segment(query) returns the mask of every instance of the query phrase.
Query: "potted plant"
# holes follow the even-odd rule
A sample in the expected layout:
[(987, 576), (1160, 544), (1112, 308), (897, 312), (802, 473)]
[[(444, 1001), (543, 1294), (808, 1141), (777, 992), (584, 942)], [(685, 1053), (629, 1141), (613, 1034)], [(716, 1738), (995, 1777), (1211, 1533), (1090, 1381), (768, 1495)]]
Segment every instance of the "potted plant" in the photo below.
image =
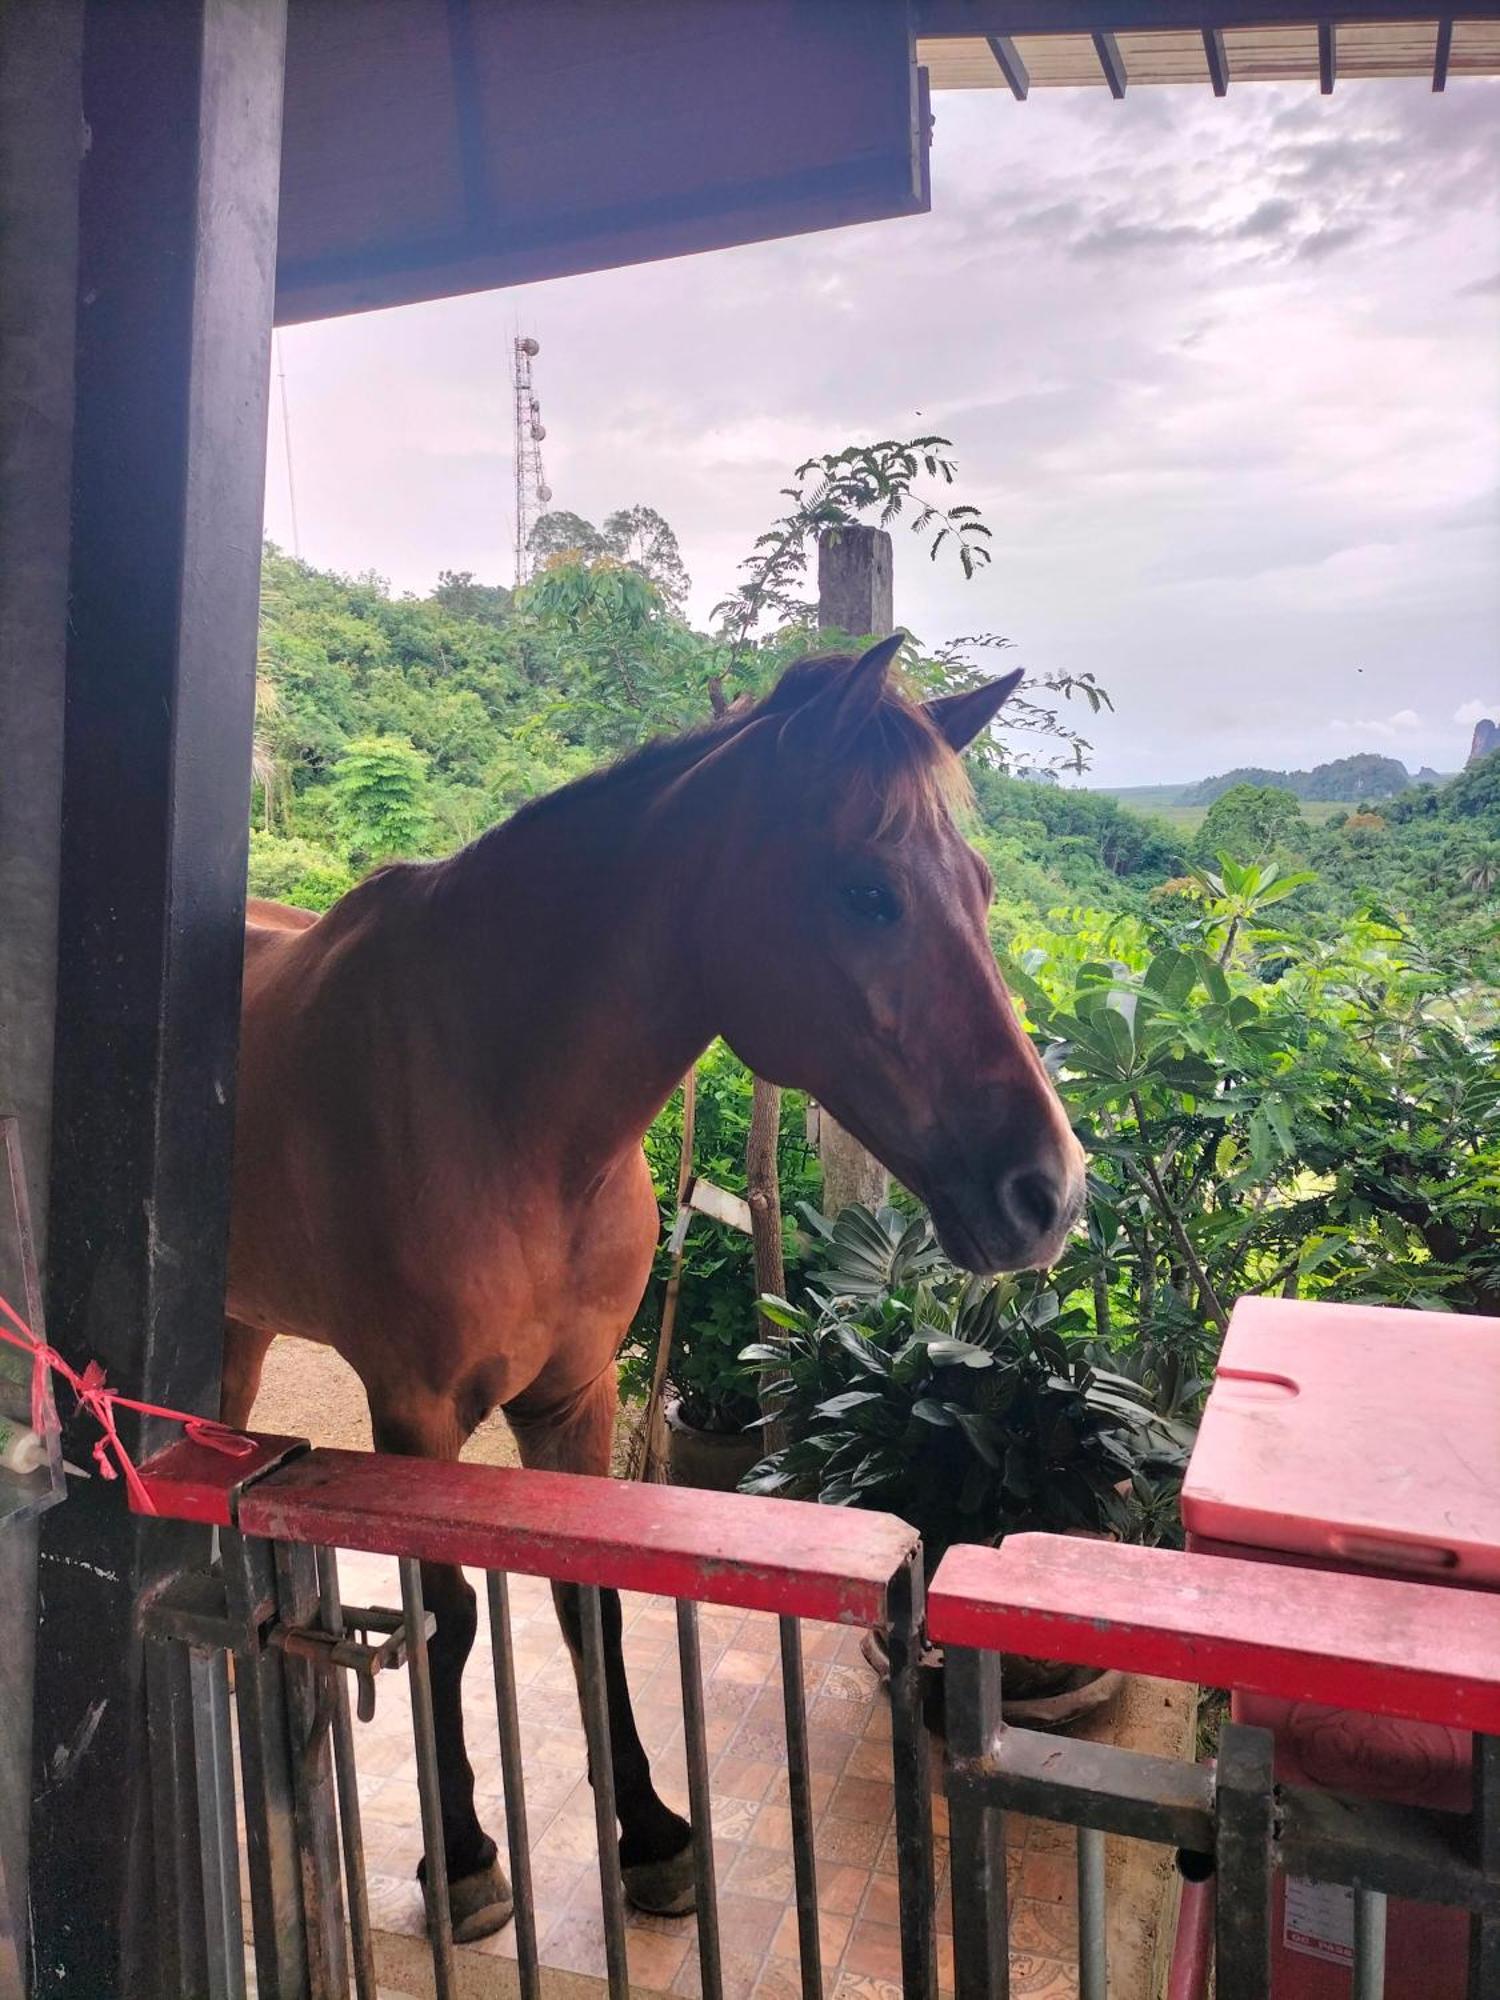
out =
[(736, 1268), (733, 1286), (695, 1295), (690, 1314), (673, 1341), (664, 1413), (669, 1435), (668, 1468), (672, 1484), (732, 1492), (762, 1456), (755, 1374), (740, 1357), (747, 1332), (754, 1329), (755, 1315), (749, 1288)]
[[(699, 1214), (684, 1238), (663, 1410), (668, 1432), (668, 1475), (674, 1483), (730, 1491), (762, 1455), (756, 1370), (740, 1360), (740, 1351), (757, 1333), (753, 1252), (749, 1236)], [(621, 1354), (619, 1383), (626, 1399), (647, 1401), (673, 1267), (673, 1226), (678, 1216), (683, 1170), (683, 1099), (672, 1099), (646, 1135), (645, 1148), (662, 1209), (663, 1237), (654, 1273)], [(745, 1161), (753, 1100), (754, 1078), (725, 1045), (717, 1043), (698, 1061), (696, 1077), (694, 1135), (689, 1151), (697, 1173), (722, 1190), (745, 1193)], [(783, 1197), (789, 1205), (817, 1189), (819, 1166), (806, 1138), (805, 1101), (790, 1091), (783, 1098), (778, 1164)], [(800, 1247), (789, 1235), (787, 1261), (795, 1265)]]
[[(1159, 1483), (1181, 1473), (1188, 1434), (1158, 1419), (1138, 1384), (1097, 1365), (1097, 1349), (1069, 1337), (1091, 1325), (1086, 1313), (1064, 1311), (1043, 1277), (969, 1277), (945, 1261), (926, 1218), (851, 1207), (832, 1224), (807, 1212), (824, 1254), (801, 1307), (763, 1299), (760, 1310), (787, 1331), (784, 1345), (753, 1344), (742, 1352), (744, 1362), (784, 1370), (777, 1404), (788, 1442), (749, 1473), (741, 1490), (890, 1511), (920, 1531), (929, 1571), (956, 1542), (996, 1542), (1019, 1529), (1135, 1537), (1160, 1502)], [(1119, 1678), (1017, 1658), (1006, 1662), (1007, 1714), (1057, 1725), (1101, 1703)], [(877, 1633), (869, 1650), (878, 1666), (884, 1646)]]

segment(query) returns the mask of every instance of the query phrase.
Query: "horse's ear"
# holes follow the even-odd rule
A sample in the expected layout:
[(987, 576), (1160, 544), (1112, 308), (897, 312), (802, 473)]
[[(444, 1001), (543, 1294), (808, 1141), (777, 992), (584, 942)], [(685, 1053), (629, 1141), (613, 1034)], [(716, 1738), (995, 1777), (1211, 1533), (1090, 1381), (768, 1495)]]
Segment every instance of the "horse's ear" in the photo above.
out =
[(856, 736), (879, 706), (886, 688), (891, 663), (905, 642), (905, 633), (897, 633), (878, 642), (841, 671), (834, 674), (794, 712), (783, 729), (781, 740), (783, 751), (815, 750), (821, 755)]
[(955, 752), (962, 752), (988, 727), (1023, 678), (1019, 669), (1007, 676), (968, 692), (937, 698), (924, 704), (926, 715)]

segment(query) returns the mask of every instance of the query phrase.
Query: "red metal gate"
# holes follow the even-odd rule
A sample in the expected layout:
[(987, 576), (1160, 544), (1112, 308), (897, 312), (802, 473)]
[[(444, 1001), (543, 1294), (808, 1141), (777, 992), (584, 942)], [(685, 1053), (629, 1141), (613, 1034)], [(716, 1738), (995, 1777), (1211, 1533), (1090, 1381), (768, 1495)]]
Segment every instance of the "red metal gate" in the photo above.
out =
[[(145, 1490), (158, 1512), (219, 1529), (218, 1565), (146, 1603), (153, 1782), (177, 1842), (159, 1857), (158, 1887), (169, 1954), (159, 1992), (235, 2000), (246, 1991), (228, 1663), (230, 1658), (259, 2000), (370, 2000), (376, 1990), (346, 1672), (365, 1693), (382, 1667), (407, 1666), (425, 1841), (427, 1928), (437, 1995), (458, 1990), (442, 1850), (420, 1563), (455, 1562), (486, 1571), (521, 1994), (540, 1994), (506, 1577), (518, 1573), (579, 1585), (583, 1595), (583, 1685), (611, 1995), (630, 1992), (601, 1655), (600, 1589), (643, 1590), (675, 1599), (698, 1902), (698, 1949), (703, 1995), (723, 1994), (697, 1606), (729, 1605), (778, 1617), (802, 1995), (823, 1992), (800, 1627), (804, 1618), (889, 1629), (903, 1994), (936, 1997), (934, 1841), (918, 1667), (925, 1639), (944, 1646), (957, 2000), (1004, 2000), (1010, 1984), (1002, 1815), (1015, 1810), (1077, 1829), (1081, 2000), (1105, 2000), (1104, 1839), (1115, 1834), (1167, 1844), (1190, 1879), (1214, 1880), (1217, 2000), (1262, 2000), (1270, 1991), (1270, 1888), (1276, 1869), (1354, 1889), (1356, 2000), (1382, 1994), (1384, 1899), (1393, 1894), (1471, 1912), (1470, 1996), (1500, 1996), (1500, 1599), (1417, 1584), (1032, 1535), (948, 1553), (924, 1609), (918, 1537), (892, 1516), (593, 1479), (345, 1453), (264, 1438), (248, 1461), (181, 1444), (144, 1467)], [(1000, 1725), (1000, 1658), (1006, 1651), (1449, 1723), (1475, 1732), (1473, 1806), (1466, 1815), (1347, 1799), (1275, 1783), (1267, 1732), (1226, 1725), (1215, 1769)], [(397, 1556), (404, 1600), (398, 1613), (345, 1610), (338, 1595), (337, 1549)]]

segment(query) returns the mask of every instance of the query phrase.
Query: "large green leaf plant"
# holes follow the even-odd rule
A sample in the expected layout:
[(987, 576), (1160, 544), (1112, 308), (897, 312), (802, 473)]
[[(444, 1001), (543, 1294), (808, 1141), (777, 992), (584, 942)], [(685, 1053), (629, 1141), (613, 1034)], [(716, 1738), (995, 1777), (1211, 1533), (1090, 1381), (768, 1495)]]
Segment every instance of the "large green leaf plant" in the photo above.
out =
[(921, 1532), (929, 1564), (956, 1540), (992, 1541), (1016, 1529), (1081, 1530), (1139, 1536), (1166, 1520), (1188, 1433), (1158, 1420), (1138, 1386), (1105, 1366), (1088, 1341), (1088, 1313), (1063, 1308), (1055, 1291), (1040, 1279), (978, 1279), (959, 1272), (941, 1255), (926, 1217), (852, 1207), (832, 1222), (806, 1211), (822, 1254), (802, 1305), (763, 1299), (761, 1312), (785, 1331), (785, 1341), (754, 1343), (742, 1357), (776, 1377), (767, 1397), (788, 1441), (751, 1472), (743, 1490), (895, 1512)]

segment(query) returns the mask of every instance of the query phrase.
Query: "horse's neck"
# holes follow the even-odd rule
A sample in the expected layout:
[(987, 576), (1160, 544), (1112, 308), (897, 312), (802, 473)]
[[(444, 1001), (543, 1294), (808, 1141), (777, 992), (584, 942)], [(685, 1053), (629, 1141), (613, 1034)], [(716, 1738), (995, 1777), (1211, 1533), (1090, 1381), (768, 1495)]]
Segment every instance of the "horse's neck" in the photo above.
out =
[(437, 999), (474, 1083), (471, 1114), (541, 1175), (555, 1167), (561, 1185), (575, 1192), (596, 1183), (633, 1148), (713, 1034), (697, 991), (682, 901), (692, 899), (685, 856), (660, 851), (628, 825), (612, 825), (607, 805), (579, 802), (504, 827), (446, 865), (431, 903), (445, 990)]

